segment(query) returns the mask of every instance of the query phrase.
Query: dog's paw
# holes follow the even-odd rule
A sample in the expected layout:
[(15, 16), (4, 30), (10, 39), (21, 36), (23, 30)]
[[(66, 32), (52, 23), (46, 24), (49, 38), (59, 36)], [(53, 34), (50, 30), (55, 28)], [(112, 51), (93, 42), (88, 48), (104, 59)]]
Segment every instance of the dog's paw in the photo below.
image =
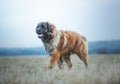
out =
[(53, 66), (50, 66), (48, 65), (44, 67), (45, 71), (46, 71), (53, 68)]

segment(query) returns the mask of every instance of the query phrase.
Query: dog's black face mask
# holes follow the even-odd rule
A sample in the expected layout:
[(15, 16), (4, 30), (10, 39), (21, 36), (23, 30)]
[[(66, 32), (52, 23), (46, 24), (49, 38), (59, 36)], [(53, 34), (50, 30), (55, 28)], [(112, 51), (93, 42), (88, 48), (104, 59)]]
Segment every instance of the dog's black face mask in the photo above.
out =
[(52, 33), (53, 31), (50, 24), (47, 22), (41, 22), (40, 24), (39, 22), (36, 28), (36, 33), (38, 34), (38, 38), (40, 38), (44, 41), (50, 39), (50, 37), (51, 37), (49, 33)]

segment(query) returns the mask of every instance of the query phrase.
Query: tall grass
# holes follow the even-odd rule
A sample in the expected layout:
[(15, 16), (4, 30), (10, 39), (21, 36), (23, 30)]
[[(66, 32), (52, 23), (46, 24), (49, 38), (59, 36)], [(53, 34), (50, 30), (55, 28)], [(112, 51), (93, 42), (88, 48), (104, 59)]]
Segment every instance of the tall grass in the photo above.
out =
[(76, 56), (71, 56), (71, 61), (72, 59), (73, 66), (71, 70), (68, 69), (66, 64), (64, 62), (63, 67), (63, 68), (61, 71), (56, 65), (53, 69), (45, 71), (45, 66), (48, 62), (49, 56), (15, 56), (17, 57), (11, 56), (5, 57), (1, 56), (0, 59), (0, 84), (120, 84), (120, 55), (114, 54), (112, 55), (93, 55), (89, 56), (89, 65), (88, 70), (85, 66), (81, 60)]

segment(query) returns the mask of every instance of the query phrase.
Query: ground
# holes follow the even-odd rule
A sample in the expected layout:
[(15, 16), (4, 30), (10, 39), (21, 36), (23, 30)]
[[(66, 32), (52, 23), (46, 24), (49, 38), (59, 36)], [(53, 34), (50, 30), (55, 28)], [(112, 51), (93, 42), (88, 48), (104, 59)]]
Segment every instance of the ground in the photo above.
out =
[(0, 84), (120, 84), (120, 56), (119, 54), (115, 54), (107, 55), (108, 54), (101, 55), (97, 54), (99, 55), (89, 55), (89, 65), (88, 69), (87, 69), (82, 61), (75, 55), (71, 56), (72, 61), (73, 65), (72, 69), (68, 69), (66, 64), (63, 65), (63, 69), (61, 71), (57, 66), (57, 64), (53, 69), (49, 70), (46, 70), (45, 67), (47, 65), (49, 58), (49, 56), (4, 56), (0, 56)]

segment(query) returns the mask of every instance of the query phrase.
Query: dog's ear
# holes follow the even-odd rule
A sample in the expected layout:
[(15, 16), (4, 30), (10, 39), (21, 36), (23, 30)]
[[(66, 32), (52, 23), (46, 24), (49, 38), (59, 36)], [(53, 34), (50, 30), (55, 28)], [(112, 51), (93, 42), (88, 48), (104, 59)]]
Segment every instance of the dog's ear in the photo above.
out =
[(53, 30), (57, 27), (53, 24), (50, 25)]
[(55, 29), (56, 28), (54, 24), (49, 24), (51, 23), (47, 22), (48, 31), (51, 32), (53, 32)]
[(50, 26), (52, 29), (53, 30), (57, 27), (53, 24), (50, 24)]

